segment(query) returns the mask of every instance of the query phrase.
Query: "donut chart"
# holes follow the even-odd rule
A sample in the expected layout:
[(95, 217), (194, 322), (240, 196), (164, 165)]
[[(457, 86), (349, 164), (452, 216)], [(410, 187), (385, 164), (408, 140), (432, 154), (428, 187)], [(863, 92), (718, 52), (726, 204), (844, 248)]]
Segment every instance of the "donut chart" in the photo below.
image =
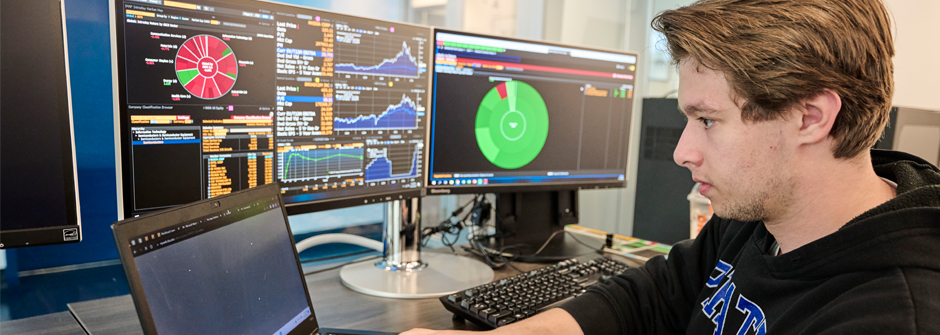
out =
[(209, 35), (197, 35), (188, 39), (180, 46), (175, 59), (177, 77), (179, 81), (188, 92), (194, 96), (204, 99), (216, 99), (225, 95), (231, 90), (237, 78), (238, 64), (235, 55), (229, 46), (219, 38)]
[(479, 147), (484, 156), (493, 164), (503, 169), (516, 169), (528, 164), (538, 156), (547, 139), (549, 127), (549, 119), (546, 104), (537, 90), (528, 84), (520, 81), (508, 81), (496, 85), (484, 96), (478, 109), (475, 124), (475, 136)]

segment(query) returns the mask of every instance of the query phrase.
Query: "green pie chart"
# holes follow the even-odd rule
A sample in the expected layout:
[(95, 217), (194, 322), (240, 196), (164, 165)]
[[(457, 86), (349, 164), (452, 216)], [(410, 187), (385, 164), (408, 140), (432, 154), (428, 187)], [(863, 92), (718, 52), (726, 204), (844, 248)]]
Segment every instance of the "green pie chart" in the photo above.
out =
[(547, 138), (549, 127), (549, 118), (545, 103), (538, 91), (528, 84), (517, 81), (508, 81), (496, 85), (485, 95), (480, 104), (475, 121), (475, 137), (482, 153), (489, 161), (500, 168), (513, 169), (523, 167), (537, 157), (544, 145)]

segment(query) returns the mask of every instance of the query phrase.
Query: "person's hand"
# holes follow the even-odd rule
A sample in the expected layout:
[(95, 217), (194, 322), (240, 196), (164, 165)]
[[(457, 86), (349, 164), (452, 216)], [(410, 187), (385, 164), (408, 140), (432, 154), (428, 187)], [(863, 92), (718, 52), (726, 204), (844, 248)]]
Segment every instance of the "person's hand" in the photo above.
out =
[(417, 329), (412, 329), (399, 334), (402, 335), (429, 335), (440, 334), (441, 332), (434, 330), (419, 328), (415, 328)]
[(567, 312), (559, 308), (553, 308), (525, 320), (492, 330), (483, 332), (477, 332), (450, 330), (445, 330), (441, 331), (425, 329), (413, 329), (402, 333), (399, 335), (480, 335), (484, 334), (493, 335), (499, 334), (500, 335), (509, 334), (516, 335), (520, 334), (539, 335), (556, 334), (573, 335), (584, 335), (577, 321)]
[(426, 329), (417, 328), (402, 333), (399, 335), (459, 335), (474, 334), (473, 332), (465, 331), (443, 330), (443, 331)]

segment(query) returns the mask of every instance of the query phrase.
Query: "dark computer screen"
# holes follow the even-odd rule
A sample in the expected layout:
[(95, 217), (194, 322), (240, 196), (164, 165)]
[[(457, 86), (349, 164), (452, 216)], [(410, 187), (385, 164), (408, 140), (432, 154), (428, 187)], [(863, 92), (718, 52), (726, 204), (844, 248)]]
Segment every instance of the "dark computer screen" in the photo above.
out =
[(217, 212), (154, 231), (148, 231), (120, 242), (131, 251), (136, 271), (133, 275), (138, 278), (146, 300), (149, 317), (158, 333), (171, 334), (191, 333), (202, 334), (287, 334), (303, 320), (312, 315), (302, 277), (299, 271), (287, 222), (276, 198), (270, 198), (230, 208), (222, 208)]
[(442, 30), (435, 30), (434, 78), (428, 182), (429, 194), (461, 192), (487, 192), (625, 185), (627, 151), (637, 59), (633, 54), (583, 48)]
[(279, 182), (290, 213), (390, 200), (421, 195), (430, 80), (427, 73), (431, 34), (430, 28), (343, 15), (300, 7), (255, 1), (214, 1), (115, 0), (117, 58), (118, 112), (122, 135), (123, 209), (126, 217), (269, 183)]
[(67, 65), (62, 6), (58, 0), (28, 1), (3, 0), (0, 10), (1, 47), (0, 96), (2, 108), (0, 115), (0, 198), (0, 248), (57, 243), (77, 242), (81, 240), (70, 101), (68, 90)]

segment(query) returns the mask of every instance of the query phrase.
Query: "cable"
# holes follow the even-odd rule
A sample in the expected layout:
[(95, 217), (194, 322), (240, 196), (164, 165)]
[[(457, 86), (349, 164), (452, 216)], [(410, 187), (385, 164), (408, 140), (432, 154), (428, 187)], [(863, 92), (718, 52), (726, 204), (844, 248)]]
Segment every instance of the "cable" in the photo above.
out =
[[(507, 254), (501, 251), (498, 251), (482, 246), (479, 241), (473, 240), (470, 247), (464, 246), (464, 250), (483, 258), (486, 263), (493, 269), (499, 269), (507, 266), (520, 273), (525, 273), (511, 263), (513, 256), (511, 254)], [(499, 261), (495, 261), (489, 257), (497, 257)], [(508, 255), (511, 258), (507, 258)]]
[[(426, 227), (422, 229), (421, 238), (421, 246), (426, 247), (430, 240), (430, 237), (437, 233), (441, 233), (441, 240), (444, 245), (450, 247), (453, 252), (457, 251), (452, 247), (459, 240), (459, 236), (465, 225), (465, 221), (476, 207), (478, 197), (476, 194), (473, 199), (472, 199), (462, 206), (453, 211), (448, 218), (440, 222), (437, 226), (431, 227)], [(471, 204), (476, 205), (464, 217), (453, 223), (453, 219), (457, 217)], [(453, 235), (453, 240), (449, 239), (447, 235)]]
[[(539, 249), (534, 253), (530, 255), (517, 255), (512, 259), (526, 262), (557, 262), (575, 256), (538, 256), (547, 246), (554, 237), (564, 231), (562, 230), (554, 232)], [(570, 235), (578, 243), (589, 248), (599, 254), (604, 254), (602, 247), (596, 247), (585, 243), (569, 232), (564, 232)]]
[(564, 233), (564, 230), (559, 230), (550, 235), (549, 237), (536, 252), (535, 252), (530, 256), (536, 256), (544, 250), (554, 237), (560, 233)]
[(492, 261), (489, 256), (489, 252), (480, 245), (478, 240), (475, 239), (471, 240), (471, 244), (477, 247), (483, 254), (483, 258), (485, 262), (493, 269), (499, 269), (505, 267), (508, 262), (505, 262), (501, 264), (497, 264)]
[[(468, 227), (467, 221), (478, 209), (487, 210), (491, 208), (491, 204), (487, 201), (485, 194), (476, 194), (472, 199), (462, 206), (453, 211), (449, 217), (441, 222), (435, 227), (427, 227), (422, 229), (421, 238), (421, 246), (426, 247), (432, 235), (440, 233), (442, 243), (456, 253), (454, 246), (459, 240), (460, 235), (465, 227)], [(463, 216), (457, 219), (471, 203), (473, 206)], [(477, 238), (476, 229), (473, 230), (474, 238)], [(486, 221), (489, 221), (487, 217)]]
[[(512, 259), (507, 259), (503, 251), (504, 248), (501, 248), (497, 255), (500, 258), (504, 261), (504, 263), (513, 269), (520, 273), (524, 273), (525, 272), (516, 267), (511, 263)], [(513, 258), (515, 257), (510, 257)]]
[(572, 237), (577, 242), (580, 244), (592, 249), (597, 249), (598, 251), (602, 251), (603, 245), (599, 248), (590, 245), (585, 243), (580, 240), (573, 234), (564, 230), (558, 230), (551, 235), (536, 252), (528, 256), (535, 257), (544, 250), (554, 237), (560, 233), (565, 233)]
[(490, 226), (490, 222), (489, 213), (479, 213), (475, 223), (467, 226), (466, 221), (475, 211), (490, 211), (492, 205), (486, 198), (486, 194), (479, 194), (474, 197), (474, 205), (470, 212), (458, 221), (470, 229), (469, 246), (464, 246), (463, 249), (482, 258), (487, 265), (494, 269), (500, 269), (508, 266), (521, 273), (523, 272), (511, 263), (512, 254), (506, 254), (501, 251), (485, 247), (481, 242), (496, 235), (486, 235), (481, 232), (486, 232)]

